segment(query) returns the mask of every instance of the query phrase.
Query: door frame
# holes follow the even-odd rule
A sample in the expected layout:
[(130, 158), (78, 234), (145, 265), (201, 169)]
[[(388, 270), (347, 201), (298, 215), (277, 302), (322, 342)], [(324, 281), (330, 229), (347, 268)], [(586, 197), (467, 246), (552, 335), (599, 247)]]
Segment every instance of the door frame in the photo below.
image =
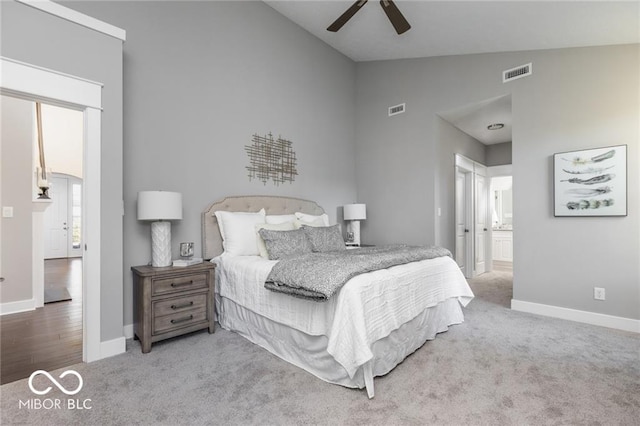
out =
[(40, 101), (64, 107), (83, 111), (83, 177), (82, 204), (84, 224), (83, 285), (83, 362), (90, 362), (101, 358), (101, 318), (100, 303), (101, 273), (100, 264), (101, 232), (100, 228), (101, 216), (100, 208), (101, 198), (101, 134), (102, 84), (0, 56), (2, 71), (0, 75), (0, 94), (33, 101)]

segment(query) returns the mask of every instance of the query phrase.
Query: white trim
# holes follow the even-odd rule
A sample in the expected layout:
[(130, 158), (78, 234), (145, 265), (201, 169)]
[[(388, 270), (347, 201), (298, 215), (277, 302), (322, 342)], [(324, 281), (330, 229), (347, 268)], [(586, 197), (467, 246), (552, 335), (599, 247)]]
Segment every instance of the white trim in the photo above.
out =
[[(70, 75), (25, 63), (4, 57), (0, 57), (1, 62), (0, 85), (4, 94), (30, 94), (37, 93), (38, 100), (51, 100), (58, 103), (86, 107), (101, 108), (101, 98), (102, 84), (79, 78)], [(46, 74), (46, 78), (42, 79), (39, 77)]]
[(506, 164), (508, 165), (491, 166), (487, 167), (488, 175), (489, 177), (506, 176), (512, 176), (512, 168), (513, 170), (512, 164)]
[(32, 299), (23, 300), (12, 302), (0, 303), (0, 315), (4, 315), (36, 310), (36, 300), (32, 298)]
[(84, 112), (84, 148), (83, 171), (84, 183), (82, 187), (83, 235), (83, 304), (83, 342), (86, 349), (83, 353), (83, 361), (88, 362), (100, 359), (101, 353), (100, 346), (101, 335), (100, 325), (101, 319), (100, 286), (92, 283), (101, 283), (101, 266), (100, 262), (101, 254), (100, 234), (101, 212), (101, 160), (100, 156), (101, 144), (101, 111), (94, 108), (86, 108)]
[(126, 352), (126, 340), (123, 336), (118, 338), (103, 342), (101, 342), (100, 347), (100, 359), (111, 357)]
[(573, 321), (627, 331), (631, 332), (640, 333), (640, 320), (620, 317), (554, 306), (535, 303), (512, 299), (511, 304), (511, 309), (517, 311), (530, 313)]
[(123, 330), (124, 336), (127, 339), (133, 338), (134, 336), (134, 328), (133, 324), (127, 324), (129, 325), (125, 325)]
[(100, 304), (101, 279), (100, 272), (100, 245), (101, 231), (100, 227), (101, 171), (101, 84), (92, 82), (5, 58), (0, 58), (2, 70), (0, 81), (0, 92), (32, 100), (50, 99), (60, 104), (73, 105), (84, 112), (84, 168), (85, 184), (83, 190), (84, 233), (86, 248), (83, 260), (83, 360), (87, 362), (101, 359), (101, 327)]
[(16, 1), (44, 12), (80, 25), (85, 27), (124, 41), (126, 40), (126, 31), (122, 29), (79, 12), (48, 0), (16, 0)]

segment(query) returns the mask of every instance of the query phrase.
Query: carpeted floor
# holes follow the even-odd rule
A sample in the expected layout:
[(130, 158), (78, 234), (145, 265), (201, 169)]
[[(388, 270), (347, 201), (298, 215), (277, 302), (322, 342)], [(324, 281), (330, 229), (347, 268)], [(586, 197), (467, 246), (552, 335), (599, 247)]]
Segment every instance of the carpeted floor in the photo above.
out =
[[(39, 409), (23, 405), (36, 397), (29, 389), (27, 379), (1, 386), (1, 424), (165, 425), (324, 424), (398, 425), (405, 424), (426, 425), (638, 425), (640, 421), (640, 335), (510, 311), (511, 281), (508, 273), (493, 272), (471, 282), (476, 297), (465, 311), (466, 321), (427, 343), (386, 376), (376, 379), (376, 397), (369, 401), (364, 390), (353, 390), (326, 383), (279, 359), (235, 334), (218, 328), (213, 336), (203, 332), (155, 344), (151, 353), (142, 355), (138, 341), (128, 341), (126, 354), (93, 363), (73, 366), (84, 378), (84, 387), (77, 395), (67, 396), (42, 376), (34, 381), (38, 390), (53, 385), (53, 391), (39, 399), (60, 400), (61, 408)], [(78, 384), (72, 376), (59, 380), (70, 389)], [(85, 406), (83, 410), (69, 409), (70, 399), (72, 406)], [(66, 369), (51, 374), (56, 378)]]

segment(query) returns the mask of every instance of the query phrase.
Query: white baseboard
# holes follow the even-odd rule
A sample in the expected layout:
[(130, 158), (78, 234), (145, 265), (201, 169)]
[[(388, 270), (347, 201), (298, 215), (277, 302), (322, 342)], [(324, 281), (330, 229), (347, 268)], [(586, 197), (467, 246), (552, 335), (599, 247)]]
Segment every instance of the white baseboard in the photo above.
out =
[(518, 311), (530, 313), (573, 321), (632, 332), (640, 333), (640, 320), (620, 317), (554, 306), (535, 303), (512, 299), (511, 304), (511, 309)]
[(19, 301), (3, 303), (0, 304), (0, 315), (5, 315), (34, 310), (36, 309), (36, 303), (35, 299), (28, 299)]
[(126, 352), (126, 348), (125, 337), (118, 338), (103, 342), (100, 343), (100, 359), (102, 359), (117, 355)]
[(134, 336), (134, 329), (133, 324), (129, 324), (124, 326), (124, 337), (127, 339), (133, 338)]

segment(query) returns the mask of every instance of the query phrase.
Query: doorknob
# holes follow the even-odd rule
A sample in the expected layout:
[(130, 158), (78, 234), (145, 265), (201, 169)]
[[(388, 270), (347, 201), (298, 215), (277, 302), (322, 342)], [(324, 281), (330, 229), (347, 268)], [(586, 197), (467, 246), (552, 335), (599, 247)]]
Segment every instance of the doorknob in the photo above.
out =
[(489, 230), (487, 228), (483, 228), (484, 232), (485, 231)]
[(0, 277), (0, 282), (4, 282), (5, 280), (5, 278), (4, 277)]
[(465, 229), (464, 232), (467, 233), (470, 231), (467, 229)]

